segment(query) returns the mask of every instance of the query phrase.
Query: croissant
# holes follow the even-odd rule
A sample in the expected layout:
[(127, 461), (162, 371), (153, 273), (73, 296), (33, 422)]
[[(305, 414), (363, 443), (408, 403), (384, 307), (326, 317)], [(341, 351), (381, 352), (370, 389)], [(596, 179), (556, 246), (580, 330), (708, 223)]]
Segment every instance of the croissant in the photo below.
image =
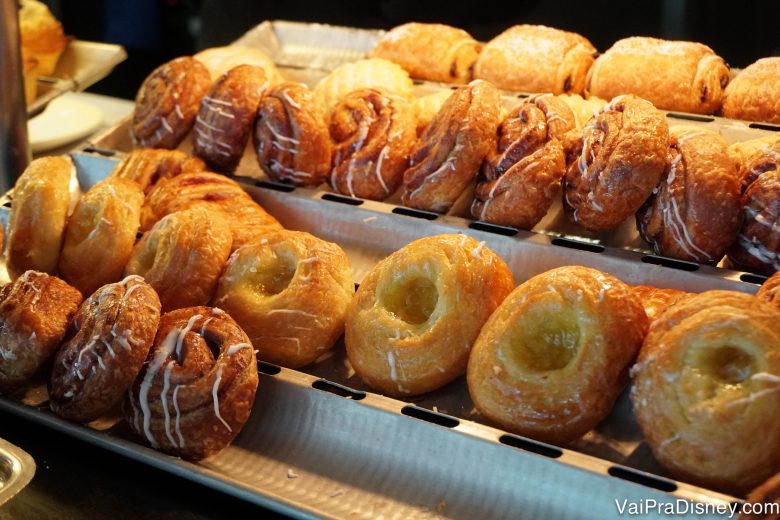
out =
[(760, 299), (773, 304), (780, 310), (780, 271), (779, 271), (767, 279), (761, 286), (756, 294), (756, 296)]
[(724, 117), (754, 121), (762, 121), (780, 124), (780, 57), (770, 57), (758, 60), (741, 71), (726, 87), (721, 112)]
[(277, 68), (272, 58), (258, 48), (235, 45), (207, 48), (192, 56), (204, 65), (209, 71), (212, 78), (218, 78), (235, 67), (242, 65), (250, 65), (263, 68), (270, 85), (273, 86), (283, 81), (283, 77)]
[(633, 291), (640, 299), (650, 323), (656, 320), (665, 310), (686, 297), (692, 294), (684, 291), (673, 289), (661, 288), (645, 285), (639, 285), (631, 287)]
[(136, 148), (123, 158), (121, 162), (111, 171), (111, 176), (123, 178), (137, 182), (146, 195), (155, 186), (157, 182), (183, 173), (208, 171), (205, 162), (201, 159), (177, 150), (172, 150), (145, 148)]

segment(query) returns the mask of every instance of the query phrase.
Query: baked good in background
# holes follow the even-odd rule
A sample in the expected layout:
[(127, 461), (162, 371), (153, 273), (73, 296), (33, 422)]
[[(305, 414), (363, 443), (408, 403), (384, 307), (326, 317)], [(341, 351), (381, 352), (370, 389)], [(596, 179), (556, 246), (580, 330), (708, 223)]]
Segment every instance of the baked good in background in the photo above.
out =
[(779, 271), (767, 279), (761, 286), (756, 294), (756, 296), (760, 299), (773, 304), (780, 310), (780, 271)]
[(230, 70), (241, 65), (249, 65), (263, 68), (270, 88), (285, 80), (271, 57), (263, 51), (257, 48), (230, 45), (228, 46), (207, 48), (193, 55), (193, 58), (202, 63), (209, 71), (213, 79), (219, 78)]
[(387, 93), (379, 89), (362, 89), (349, 94), (332, 110), (329, 128), (330, 137), (333, 145), (332, 168), (330, 175), (330, 184), (337, 192), (354, 197), (376, 200), (382, 200), (394, 193), (401, 184), (403, 175), (409, 164), (409, 155), (416, 142), (416, 122), (412, 106), (406, 99)]
[(328, 131), (327, 122), (308, 87), (304, 84), (287, 82), (270, 89), (260, 101), (253, 133), (253, 142), (259, 165), (271, 179), (300, 186), (317, 186), (324, 182), (330, 170), (331, 158), (331, 145)]
[[(733, 161), (737, 164), (740, 172), (740, 178), (746, 177), (745, 173), (748, 163), (758, 151), (768, 151), (773, 144), (780, 141), (780, 132), (766, 135), (761, 137), (734, 143), (729, 146), (728, 152)], [(747, 187), (743, 183), (743, 190)]]
[[(777, 136), (771, 136), (771, 138), (767, 139), (739, 164), (739, 173), (741, 190), (744, 191), (763, 174), (769, 171), (780, 169), (780, 138), (774, 138)], [(746, 146), (743, 150), (748, 150)]]
[(416, 98), (413, 103), (415, 111), (417, 124), (417, 136), (421, 135), (425, 129), (438, 113), (446, 101), (454, 92), (450, 89), (445, 89), (437, 92)]
[(469, 392), (478, 411), (503, 428), (521, 435), (556, 444), (571, 442), (592, 429), (608, 415), (628, 382), (628, 372), (639, 350), (648, 327), (648, 319), (638, 298), (626, 284), (607, 274), (587, 267), (567, 266), (548, 271), (532, 278), (515, 289), (496, 310), (480, 332), (469, 360), (467, 378)]
[(655, 458), (678, 479), (712, 489), (738, 494), (744, 493), (780, 469), (780, 453), (775, 448), (780, 440), (776, 419), (780, 402), (780, 334), (777, 327), (780, 312), (771, 305), (747, 294), (728, 291), (708, 291), (680, 301), (659, 317), (653, 324), (644, 342), (637, 364), (632, 370), (633, 387), (631, 397), (636, 417)]
[(102, 286), (82, 303), (69, 326), (67, 335), (54, 360), (49, 385), (50, 406), (53, 412), (60, 416), (73, 421), (86, 422), (100, 418), (117, 407), (140, 371), (154, 340), (160, 318), (160, 301), (154, 289), (139, 276), (130, 276), (121, 281)]
[(202, 98), (209, 90), (212, 80), (208, 70), (202, 63), (191, 57), (179, 57), (159, 66), (144, 80), (136, 96), (131, 129), (131, 137), (136, 147), (175, 149), (190, 131), (198, 114)]
[(600, 112), (607, 103), (607, 101), (596, 96), (592, 96), (585, 98), (578, 94), (559, 94), (556, 97), (568, 105), (575, 117), (575, 128), (581, 131), (586, 125), (596, 114)]
[(127, 154), (111, 172), (110, 176), (125, 178), (136, 182), (146, 195), (159, 181), (184, 173), (208, 171), (205, 162), (200, 158), (191, 156), (182, 151), (150, 148), (136, 148)]
[(82, 196), (68, 221), (65, 231), (58, 266), (60, 276), (84, 295), (89, 295), (104, 285), (119, 280), (130, 257), (140, 225), (140, 217), (144, 196), (138, 184), (127, 179), (116, 177), (108, 177), (91, 188)]
[(441, 387), (464, 373), (472, 346), (483, 325), (494, 310), (514, 287), (513, 277), (504, 261), (482, 243), (466, 235), (445, 234), (415, 240), (378, 263), (364, 278), (348, 309), (345, 331), (346, 352), (352, 367), (365, 383), (383, 393), (392, 396), (419, 395)]
[(206, 304), (212, 300), (218, 279), (231, 251), (232, 238), (229, 226), (220, 212), (203, 206), (198, 206), (168, 214), (157, 222), (135, 245), (125, 269), (125, 275), (140, 275), (158, 292), (163, 312), (181, 308)]
[(645, 285), (630, 286), (635, 295), (639, 297), (650, 323), (654, 321), (667, 309), (682, 299), (691, 295), (691, 293), (675, 289), (661, 288)]
[(60, 57), (67, 46), (68, 39), (65, 35), (62, 24), (54, 17), (46, 4), (36, 0), (19, 0), (19, 27), (21, 43), (23, 54), (27, 54), (36, 60), (35, 75), (49, 76), (53, 74)]
[(28, 271), (0, 290), (0, 394), (7, 394), (29, 381), (47, 365), (55, 354), (66, 332), (68, 326), (83, 300), (80, 292), (60, 279), (42, 272)]
[(780, 57), (761, 58), (744, 69), (730, 82), (725, 91), (721, 112), (723, 117), (780, 124)]
[(606, 231), (616, 228), (625, 220), (634, 215), (651, 194), (660, 181), (666, 168), (669, 144), (669, 134), (666, 119), (650, 102), (632, 95), (623, 95), (615, 98), (590, 120), (583, 130), (581, 144), (571, 148), (570, 154), (574, 156), (567, 166), (563, 189), (564, 208), (572, 221), (591, 231)]
[(442, 24), (420, 23), (411, 22), (395, 27), (383, 35), (368, 56), (375, 58), (382, 58), (398, 64), (406, 70), (411, 77), (424, 80), (455, 83), (468, 83), (472, 78), (474, 65), (479, 55), (481, 44), (475, 40), (464, 30)]
[(332, 347), (343, 333), (347, 307), (355, 291), (351, 266), (345, 253), (338, 245), (324, 241), (305, 232), (279, 230), (265, 235), (260, 239), (238, 249), (231, 255), (220, 279), (213, 303), (230, 314), (246, 333), (257, 352), (258, 359), (291, 368), (299, 368), (314, 361)]
[(37, 71), (38, 61), (26, 48), (22, 47), (21, 51), (25, 98), (25, 100), (28, 106), (37, 98), (37, 83), (38, 75)]
[(710, 48), (700, 43), (684, 41), (671, 41), (648, 37), (630, 37), (618, 41), (594, 62), (587, 79), (586, 95), (593, 95), (606, 99), (625, 94), (633, 94), (649, 101), (659, 109), (705, 114), (711, 114), (720, 108), (730, 76), (729, 68), (725, 61)]
[(240, 65), (231, 69), (216, 80), (200, 103), (200, 108), (193, 129), (193, 153), (205, 160), (210, 169), (224, 173), (234, 172), (242, 157), (252, 130), (260, 100), (269, 83), (263, 68), (251, 65)]
[(595, 47), (585, 38), (578, 34), (540, 25), (528, 25), (524, 24), (510, 27), (487, 43), (482, 50), (474, 69), (474, 77), (490, 81), (501, 89), (529, 92), (558, 94), (567, 93), (583, 93), (586, 75), (597, 53)]
[(777, 513), (778, 509), (772, 510), (771, 506), (780, 507), (780, 474), (776, 474), (751, 491), (745, 498), (745, 502), (752, 504), (762, 505), (761, 509), (757, 511), (754, 509), (749, 515), (741, 509), (737, 520), (776, 520), (780, 519), (780, 514)]
[(404, 173), (402, 203), (410, 207), (443, 213), (447, 212), (476, 176), (483, 159), (495, 145), (497, 128), (500, 122), (500, 93), (490, 82), (475, 80), (469, 84), (458, 88), (448, 99), (417, 141), (410, 155), (409, 167)]
[(471, 211), (473, 217), (480, 220), (530, 230), (544, 217), (560, 187), (561, 180), (566, 171), (563, 141), (566, 133), (575, 129), (575, 116), (567, 104), (551, 94), (530, 97), (511, 112), (498, 128), (496, 146), (488, 152), (481, 168), (481, 174), (477, 179)]
[(636, 216), (637, 226), (643, 239), (652, 244), (656, 253), (668, 257), (702, 263), (717, 263), (724, 255), (727, 249), (736, 238), (741, 224), (740, 189), (737, 167), (727, 153), (728, 144), (718, 133), (698, 127), (680, 126), (670, 128), (669, 160), (664, 174), (654, 193), (645, 203)]
[(174, 311), (163, 315), (148, 360), (127, 395), (123, 404), (124, 417), (134, 432), (153, 448), (190, 460), (200, 460), (215, 454), (228, 446), (244, 426), (252, 409), (258, 384), (257, 364), (252, 347), (246, 335), (230, 316), (219, 308), (192, 307)]

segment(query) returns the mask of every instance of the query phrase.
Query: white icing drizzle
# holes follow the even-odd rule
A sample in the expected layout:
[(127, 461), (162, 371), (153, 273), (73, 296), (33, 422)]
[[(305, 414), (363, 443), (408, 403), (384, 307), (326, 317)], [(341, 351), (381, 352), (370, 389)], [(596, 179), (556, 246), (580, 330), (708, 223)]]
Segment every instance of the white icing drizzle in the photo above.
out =
[(246, 348), (252, 349), (252, 345), (249, 343), (243, 342), (245, 343), (240, 343), (232, 345), (226, 350), (226, 355), (229, 357), (233, 355), (240, 350)]
[(771, 250), (759, 242), (754, 236), (752, 240), (747, 238), (743, 233), (738, 236), (738, 243), (747, 253), (756, 258), (763, 263), (773, 266), (775, 270), (780, 270), (780, 253), (776, 251)]
[(5, 361), (15, 361), (17, 358), (16, 354), (12, 351), (10, 349), (6, 350), (2, 348), (0, 348), (0, 358)]
[(194, 314), (188, 321), (186, 325), (183, 329), (180, 329), (177, 337), (175, 351), (177, 358), (181, 356), (181, 350), (186, 334), (190, 332), (196, 321), (203, 317), (199, 314)]
[(386, 144), (382, 149), (378, 157), (378, 160), (376, 164), (375, 173), (376, 177), (383, 189), (386, 194), (389, 194), (390, 192), (384, 181), (382, 174), (382, 167), (383, 161), (387, 154), (389, 150), (388, 146)]
[(180, 448), (184, 448), (185, 444), (184, 438), (182, 434), (180, 423), (181, 415), (177, 400), (178, 396), (178, 392), (182, 385), (177, 385), (174, 390), (172, 399), (176, 415), (175, 424), (175, 429), (178, 439)]
[(760, 372), (752, 375), (751, 380), (767, 382), (780, 384), (780, 376), (773, 374), (765, 372)]
[(471, 256), (475, 258), (479, 258), (478, 257), (485, 245), (485, 241), (480, 241), (476, 247), (471, 251)]
[[(267, 118), (262, 118), (263, 123), (273, 136), (278, 142), (274, 144), (276, 144), (280, 149), (289, 151), (294, 154), (297, 152), (297, 147), (300, 141), (292, 137), (288, 137), (280, 134), (273, 126)], [(290, 143), (291, 146), (286, 146), (281, 143)]]
[(317, 315), (300, 310), (292, 309), (274, 309), (267, 312), (266, 315), (281, 314), (296, 314), (304, 316), (310, 318), (319, 325), (321, 325), (320, 319)]
[(178, 446), (171, 432), (171, 420), (168, 408), (167, 398), (167, 394), (170, 387), (170, 374), (175, 364), (175, 361), (170, 361), (166, 366), (163, 375), (163, 386), (160, 398), (164, 415), (164, 422), (165, 432), (168, 439), (172, 446), (177, 447)]
[(150, 426), (151, 412), (149, 407), (148, 396), (153, 380), (165, 361), (173, 352), (181, 331), (180, 329), (172, 329), (161, 343), (148, 368), (141, 383), (139, 391), (139, 401), (141, 408), (143, 419), (143, 433), (153, 448), (158, 449), (159, 445), (151, 431)]
[(411, 198), (429, 182), (433, 183), (437, 182), (436, 177), (447, 169), (455, 170), (455, 164), (460, 154), (459, 148), (460, 149), (464, 148), (460, 143), (451, 150), (447, 159), (443, 161), (439, 168), (432, 173), (426, 176), (418, 187), (409, 194), (409, 198)]
[(387, 353), (387, 359), (390, 370), (390, 377), (393, 382), (398, 383), (398, 378), (396, 362), (392, 351), (390, 349)]
[(222, 372), (224, 365), (220, 364), (217, 369), (216, 376), (214, 384), (212, 388), (212, 394), (214, 411), (215, 415), (220, 422), (226, 427), (229, 432), (232, 432), (232, 429), (226, 421), (222, 417), (219, 410), (219, 402), (218, 391), (222, 376)]
[(281, 95), (288, 104), (294, 108), (300, 110), (301, 106), (292, 99), (287, 92), (287, 90), (286, 89), (281, 91)]

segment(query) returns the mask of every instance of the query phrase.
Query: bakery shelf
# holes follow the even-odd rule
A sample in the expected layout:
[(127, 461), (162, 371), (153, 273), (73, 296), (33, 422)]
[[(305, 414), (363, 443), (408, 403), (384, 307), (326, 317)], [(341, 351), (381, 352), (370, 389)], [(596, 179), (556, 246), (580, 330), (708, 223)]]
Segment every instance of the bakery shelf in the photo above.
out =
[(0, 438), (0, 507), (12, 498), (26, 486), (32, 479), (35, 473), (36, 467), (35, 463), (31, 456), (21, 449), (6, 441)]

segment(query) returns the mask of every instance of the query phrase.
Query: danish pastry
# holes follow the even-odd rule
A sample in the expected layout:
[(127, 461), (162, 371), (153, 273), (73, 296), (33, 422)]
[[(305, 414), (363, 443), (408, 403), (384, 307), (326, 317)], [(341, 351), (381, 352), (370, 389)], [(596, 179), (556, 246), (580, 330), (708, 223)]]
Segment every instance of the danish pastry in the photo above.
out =
[(760, 59), (742, 70), (726, 88), (721, 112), (724, 117), (754, 121), (761, 121), (780, 124), (780, 56)]
[(416, 240), (381, 261), (366, 275), (348, 309), (345, 332), (345, 341), (348, 358), (356, 373), (370, 386), (387, 395), (398, 396), (418, 395), (437, 389), (464, 373), (472, 345), (484, 323), (514, 286), (512, 274), (504, 262), (483, 244), (465, 235), (440, 235)]
[(772, 140), (768, 140), (759, 146), (739, 164), (739, 172), (741, 187), (743, 192), (760, 176), (769, 171), (776, 171), (780, 170), (780, 138), (776, 138)]
[(631, 287), (633, 291), (639, 298), (644, 308), (650, 323), (656, 320), (665, 310), (690, 294), (684, 291), (674, 289), (660, 288), (644, 285), (640, 285)]
[(629, 287), (614, 277), (586, 267), (572, 266), (558, 268), (533, 277), (513, 291), (492, 315), (481, 331), (469, 360), (467, 378), (469, 392), (478, 411), (507, 430), (554, 444), (565, 444), (578, 438), (593, 428), (608, 415), (628, 381), (628, 372), (640, 348), (648, 327), (648, 321), (639, 299)]
[(780, 310), (780, 271), (779, 271), (767, 279), (761, 286), (756, 294), (756, 296), (760, 299), (773, 304)]
[(581, 131), (591, 119), (602, 110), (607, 101), (596, 96), (592, 96), (585, 98), (578, 94), (562, 94), (555, 97), (566, 103), (574, 114), (575, 120), (575, 125), (576, 129)]
[(146, 195), (159, 181), (184, 173), (208, 171), (205, 162), (201, 159), (177, 150), (172, 150), (145, 148), (136, 148), (124, 157), (120, 163), (111, 171), (111, 176), (129, 179), (137, 183)]
[(734, 143), (729, 146), (728, 152), (733, 161), (738, 164), (741, 172), (743, 171), (743, 168), (754, 154), (758, 151), (773, 145), (776, 142), (780, 141), (780, 132), (766, 135), (761, 137)]
[(283, 81), (283, 77), (275, 65), (273, 59), (261, 50), (253, 47), (230, 45), (230, 46), (207, 48), (192, 56), (204, 65), (209, 71), (212, 78), (218, 78), (235, 67), (242, 65), (252, 65), (263, 69), (271, 87)]

